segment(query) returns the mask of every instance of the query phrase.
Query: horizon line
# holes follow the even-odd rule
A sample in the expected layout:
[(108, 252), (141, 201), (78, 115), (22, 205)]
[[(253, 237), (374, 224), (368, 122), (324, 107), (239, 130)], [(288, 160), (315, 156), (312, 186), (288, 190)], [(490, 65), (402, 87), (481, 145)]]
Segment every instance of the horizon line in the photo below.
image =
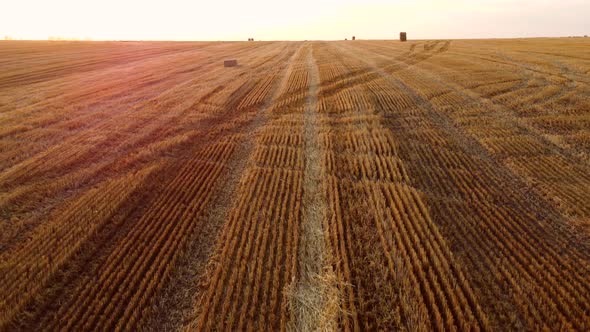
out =
[[(302, 41), (354, 41), (348, 37), (344, 37), (347, 39), (264, 39), (251, 41), (240, 39), (204, 39), (202, 40), (192, 39), (108, 39), (76, 38), (52, 37), (41, 39), (15, 38), (16, 37), (5, 36), (0, 41), (34, 41), (63, 42), (282, 42), (291, 41), (295, 42)], [(407, 42), (413, 41), (436, 40), (485, 40), (508, 39), (540, 39), (563, 38), (587, 38), (589, 35), (565, 35), (561, 36), (526, 36), (504, 37), (481, 37), (467, 38), (463, 37), (455, 38), (424, 38), (408, 39)], [(356, 41), (364, 40), (371, 41), (399, 41), (399, 38), (361, 38), (355, 37)]]

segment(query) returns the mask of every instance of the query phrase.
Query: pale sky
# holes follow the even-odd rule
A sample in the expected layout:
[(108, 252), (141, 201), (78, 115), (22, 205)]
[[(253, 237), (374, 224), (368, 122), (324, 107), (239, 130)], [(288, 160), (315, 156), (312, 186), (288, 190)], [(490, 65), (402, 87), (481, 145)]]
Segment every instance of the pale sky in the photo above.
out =
[(413, 0), (340, 0), (250, 0), (246, 1), (234, 0), (215, 1), (163, 0), (3, 0), (0, 4), (0, 39), (6, 36), (27, 39), (46, 39), (52, 35), (66, 38), (174, 40), (245, 40), (250, 37), (260, 40), (342, 39), (354, 35), (361, 39), (397, 39), (400, 31), (407, 31), (410, 39), (520, 37), (590, 35), (590, 0)]

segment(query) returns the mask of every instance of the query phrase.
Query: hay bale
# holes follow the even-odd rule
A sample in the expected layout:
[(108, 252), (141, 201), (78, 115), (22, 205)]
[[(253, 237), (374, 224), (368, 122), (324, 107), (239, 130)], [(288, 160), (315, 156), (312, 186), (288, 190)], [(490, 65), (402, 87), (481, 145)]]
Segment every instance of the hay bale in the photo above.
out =
[(400, 32), (400, 41), (402, 42), (406, 42), (407, 40), (407, 33), (405, 32)]
[(224, 60), (224, 67), (234, 67), (238, 65), (238, 64), (237, 60), (233, 59), (229, 60)]

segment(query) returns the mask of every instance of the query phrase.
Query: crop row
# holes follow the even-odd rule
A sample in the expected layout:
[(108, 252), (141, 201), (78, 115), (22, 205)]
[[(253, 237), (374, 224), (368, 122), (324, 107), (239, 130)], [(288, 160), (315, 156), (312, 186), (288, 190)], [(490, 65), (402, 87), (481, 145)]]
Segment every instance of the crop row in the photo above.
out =
[[(505, 159), (516, 165), (536, 170), (527, 175), (551, 184), (551, 188), (562, 188), (561, 184), (578, 179), (584, 183), (586, 176), (579, 172), (579, 164), (564, 168), (553, 167), (555, 150), (543, 145), (533, 132), (523, 137), (522, 128), (508, 118), (497, 117), (477, 119), (478, 114), (491, 115), (494, 109), (473, 102), (472, 95), (436, 78), (425, 69), (394, 72), (387, 94), (396, 94), (396, 84), (412, 91), (413, 104), (422, 111), (410, 115), (394, 107), (380, 110), (387, 116), (386, 126), (395, 128), (394, 136), (407, 144), (400, 145), (400, 159), (406, 162), (408, 175), (414, 186), (422, 191), (434, 221), (438, 225), (456, 253), (456, 258), (466, 266), (465, 273), (471, 284), (484, 284), (474, 290), (493, 325), (518, 327), (585, 330), (588, 326), (588, 318), (587, 253), (567, 245), (573, 234), (563, 226), (564, 220), (539, 197), (532, 198), (516, 184), (524, 180), (516, 178), (507, 166), (501, 166), (489, 157), (488, 153), (502, 161), (507, 156), (522, 156), (522, 161)], [(428, 101), (425, 91), (435, 89), (438, 84), (451, 88), (442, 103)], [(560, 198), (571, 197), (577, 199), (572, 205), (583, 209), (582, 196), (571, 196), (573, 192), (583, 194), (571, 184), (568, 195), (560, 192)], [(503, 300), (498, 299), (498, 293), (489, 290), (493, 289), (509, 289), (511, 294)], [(463, 132), (448, 124), (455, 120), (469, 130)], [(430, 135), (424, 135), (422, 128), (429, 128)]]
[(141, 318), (147, 314), (155, 294), (167, 280), (176, 261), (186, 245), (186, 241), (196, 232), (204, 210), (213, 195), (216, 181), (222, 175), (227, 161), (231, 156), (236, 147), (235, 138), (228, 137), (225, 141), (210, 145), (188, 162), (164, 191), (114, 249), (102, 264), (102, 267), (92, 283), (80, 285), (70, 303), (62, 308), (59, 313), (60, 320), (52, 321), (46, 328), (87, 329), (100, 328), (126, 330), (136, 328)]
[[(46, 212), (58, 207), (61, 199), (70, 199), (101, 182), (119, 174), (137, 170), (147, 161), (158, 160), (188, 146), (188, 142), (199, 136), (201, 131), (211, 132), (210, 124), (218, 120), (229, 99), (228, 94), (234, 93), (232, 101), (253, 96), (264, 99), (269, 92), (238, 89), (246, 82), (260, 85), (264, 75), (251, 79), (242, 75), (237, 80), (232, 76), (206, 71), (198, 77), (177, 75), (166, 79), (161, 90), (151, 86), (152, 90), (138, 89), (132, 91), (140, 95), (124, 101), (110, 95), (125, 95), (139, 83), (133, 80), (145, 80), (145, 75), (129, 74), (127, 84), (120, 84), (119, 80), (107, 80), (110, 85), (96, 94), (91, 94), (95, 99), (89, 100), (85, 87), (71, 92), (78, 99), (68, 100), (38, 101), (38, 107), (57, 107), (61, 102), (73, 104), (61, 108), (61, 113), (52, 115), (58, 120), (51, 124), (39, 123), (39, 114), (24, 115), (31, 105), (23, 106), (23, 112), (8, 115), (7, 120), (22, 120), (28, 129), (21, 133), (2, 138), (0, 154), (8, 156), (13, 154), (18, 157), (11, 166), (0, 171), (0, 213), (7, 214), (17, 222), (0, 224), (0, 241), (7, 245), (19, 241), (33, 227), (23, 227), (24, 224), (35, 226), (47, 218)], [(192, 57), (182, 58), (174, 65), (185, 69), (204, 59)], [(251, 49), (243, 51), (253, 55), (250, 63), (254, 66), (268, 59)], [(160, 63), (153, 75), (170, 74), (178, 69)], [(286, 55), (294, 51), (279, 44), (268, 48), (271, 55), (287, 50)], [(206, 105), (200, 106), (202, 99), (214, 105), (211, 109), (204, 110)], [(83, 123), (82, 127), (74, 129), (70, 126), (74, 122)], [(219, 84), (222, 89), (211, 89), (209, 84)], [(155, 66), (148, 60), (147, 64), (137, 65)], [(242, 73), (247, 72), (248, 68), (242, 68)], [(6, 122), (1, 127), (10, 127)], [(77, 95), (87, 95), (85, 99)]]
[[(407, 165), (399, 157), (399, 142), (382, 124), (383, 120), (376, 112), (382, 104), (397, 103), (404, 99), (370, 94), (372, 75), (366, 75), (367, 82), (356, 83), (346, 89), (345, 94), (334, 90), (329, 98), (338, 98), (339, 102), (326, 102), (336, 111), (326, 119), (327, 133), (322, 136), (322, 144), (326, 151), (325, 163), (328, 174), (328, 189), (329, 213), (325, 225), (327, 242), (336, 256), (334, 268), (341, 281), (343, 312), (349, 312), (340, 316), (340, 327), (345, 330), (399, 329), (404, 328), (412, 330), (486, 328), (488, 322), (480, 309), (469, 283), (463, 275), (462, 269), (455, 261), (437, 226), (432, 220), (421, 194), (409, 184)], [(354, 63), (336, 58), (340, 61), (319, 62), (320, 77), (325, 72), (334, 72), (328, 67), (354, 68)], [(313, 51), (320, 57), (332, 55), (329, 49), (319, 47)], [(351, 70), (351, 79), (358, 80), (357, 75)], [(404, 104), (387, 106), (402, 108)]]
[[(181, 101), (179, 92), (191, 88), (192, 81), (177, 86), (175, 92), (163, 92), (168, 98), (146, 101), (154, 109), (124, 114), (121, 118), (133, 118), (120, 124), (111, 134), (126, 138), (117, 148), (129, 154), (121, 160), (106, 158), (107, 163), (98, 163), (105, 177), (142, 164), (164, 149), (168, 150), (163, 166), (172, 177), (159, 184), (158, 195), (147, 195), (151, 203), (129, 221), (134, 227), (125, 227), (115, 243), (96, 259), (100, 267), (88, 272), (91, 282), (76, 282), (52, 315), (40, 317), (38, 328), (44, 330), (67, 329), (96, 329), (125, 330), (141, 328), (142, 322), (150, 315), (154, 302), (177, 266), (177, 261), (184, 253), (189, 241), (198, 238), (200, 226), (207, 218), (206, 209), (217, 191), (219, 181), (227, 174), (227, 166), (244, 136), (237, 133), (251, 123), (255, 115), (254, 108), (237, 113), (232, 109), (243, 100), (268, 99), (269, 89), (255, 90), (243, 83), (249, 80), (244, 77), (205, 93)], [(31, 274), (35, 279), (25, 283), (10, 282), (7, 291), (12, 291), (17, 286), (31, 291), (27, 298), (36, 297), (36, 292), (46, 286), (46, 281), (66, 262), (77, 263), (73, 253), (94, 234), (100, 232), (99, 226), (120, 208), (125, 195), (121, 194), (115, 197), (100, 198), (83, 196), (77, 210), (91, 214), (87, 221), (92, 227), (79, 223), (84, 233), (74, 223), (80, 220), (79, 215), (61, 219), (64, 231), (47, 228), (53, 223), (42, 223), (36, 231), (40, 238), (28, 244), (43, 247), (24, 248), (21, 252), (30, 256), (32, 269), (23, 265), (23, 275)], [(100, 133), (109, 131), (101, 124), (80, 135), (85, 140), (99, 134), (98, 145), (88, 144), (95, 151), (101, 147), (109, 147), (112, 143)], [(136, 187), (128, 182), (120, 185), (115, 180), (105, 182), (107, 190), (121, 188), (132, 192)], [(212, 106), (205, 112), (193, 98), (198, 98)], [(268, 82), (263, 74), (252, 82), (256, 87)], [(178, 148), (185, 149), (190, 155), (174, 159)], [(125, 136), (126, 131), (135, 132), (143, 124), (143, 135)], [(175, 161), (182, 163), (177, 171), (170, 171)], [(54, 265), (55, 257), (43, 252), (57, 252), (59, 259)], [(6, 306), (18, 299), (12, 294)], [(181, 115), (187, 115), (184, 122), (176, 122)], [(147, 149), (134, 151), (140, 145)], [(23, 308), (20, 301), (15, 311)], [(35, 258), (35, 252), (45, 256)], [(169, 112), (161, 113), (162, 108), (166, 108)], [(260, 61), (269, 60), (260, 56)]]
[(27, 302), (31, 300), (42, 287), (46, 287), (47, 283), (57, 270), (75, 254), (86, 240), (98, 232), (101, 228), (135, 190), (141, 187), (143, 180), (157, 168), (152, 166), (138, 172), (126, 175), (103, 183), (99, 186), (89, 190), (76, 200), (67, 205), (64, 209), (55, 213), (50, 219), (36, 229), (25, 242), (10, 251), (4, 253), (0, 258), (0, 265), (2, 269), (0, 280), (3, 286), (1, 291), (0, 311), (3, 315), (0, 319), (0, 327), (5, 326), (11, 319)]
[[(175, 178), (170, 180), (163, 191), (143, 214), (133, 227), (119, 242), (101, 264), (101, 268), (94, 277), (94, 282), (81, 285), (74, 291), (76, 295), (58, 311), (59, 320), (49, 321), (48, 328), (85, 329), (103, 328), (107, 329), (126, 330), (139, 328), (143, 321), (150, 313), (153, 302), (169, 279), (178, 259), (182, 256), (190, 240), (198, 239), (200, 226), (207, 218), (206, 209), (216, 193), (217, 184), (227, 172), (227, 165), (244, 135), (232, 134), (252, 121), (255, 112), (236, 113), (232, 116), (224, 117), (222, 121), (216, 121), (216, 114), (228, 110), (253, 94), (260, 95), (260, 90), (245, 90), (239, 84), (226, 87), (233, 93), (217, 89), (205, 98), (215, 109), (200, 121), (213, 124), (203, 135), (204, 143), (178, 172)], [(227, 96), (225, 104), (218, 100), (220, 94)], [(267, 99), (267, 93), (262, 94)]]
[[(518, 66), (512, 70), (490, 70), (487, 61), (473, 60), (460, 64), (442, 59), (424, 68), (430, 72), (418, 75), (411, 71), (396, 74), (427, 99), (430, 91), (438, 89), (448, 89), (442, 99), (430, 99), (437, 111), (443, 111), (451, 115), (452, 120), (461, 124), (463, 129), (475, 137), (491, 154), (524, 179), (531, 186), (539, 185), (537, 191), (547, 197), (554, 206), (568, 217), (585, 218), (590, 214), (584, 202), (590, 200), (590, 193), (587, 175), (590, 171), (587, 162), (589, 153), (584, 142), (584, 131), (589, 104), (581, 97), (590, 91), (585, 83), (576, 81), (580, 78), (573, 73), (574, 69), (542, 59), (534, 59), (512, 55), (509, 59)], [(568, 166), (557, 170), (553, 160), (568, 161)], [(481, 91), (483, 82), (498, 83), (485, 86), (496, 90)], [(476, 74), (481, 72), (489, 73), (492, 79)], [(492, 107), (481, 103), (486, 100), (498, 106)]]
[(239, 190), (226, 224), (216, 245), (216, 252), (211, 261), (208, 272), (201, 282), (202, 291), (196, 308), (197, 316), (191, 327), (198, 330), (285, 330), (290, 319), (289, 293), (287, 289), (297, 275), (299, 238), (300, 234), (303, 168), (302, 109), (301, 105), (306, 94), (308, 81), (305, 63), (307, 53), (305, 47), (296, 54), (278, 91), (269, 120), (257, 135), (256, 144), (247, 168), (241, 178)]

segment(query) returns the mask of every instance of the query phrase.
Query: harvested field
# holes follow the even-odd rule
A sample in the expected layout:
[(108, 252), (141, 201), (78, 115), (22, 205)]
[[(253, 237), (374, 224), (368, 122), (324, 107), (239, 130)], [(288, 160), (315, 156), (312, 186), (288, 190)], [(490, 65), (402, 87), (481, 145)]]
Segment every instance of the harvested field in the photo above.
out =
[[(228, 330), (394, 330), (425, 331), (590, 330), (590, 41), (584, 38), (542, 39), (433, 41), (233, 42), (54, 42), (0, 41), (0, 331), (175, 330), (191, 331)], [(224, 69), (223, 59), (237, 59), (239, 66)]]

